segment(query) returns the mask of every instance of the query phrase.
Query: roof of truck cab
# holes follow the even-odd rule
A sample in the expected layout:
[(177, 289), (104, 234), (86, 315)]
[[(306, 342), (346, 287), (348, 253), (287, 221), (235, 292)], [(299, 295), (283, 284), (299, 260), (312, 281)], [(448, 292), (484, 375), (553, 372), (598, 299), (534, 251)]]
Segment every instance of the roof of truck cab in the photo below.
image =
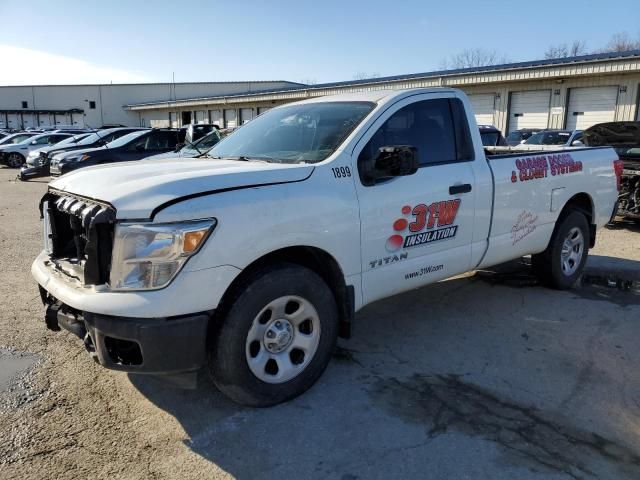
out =
[(286, 104), (276, 108), (284, 107), (297, 104), (336, 102), (344, 102), (355, 101), (366, 102), (385, 103), (390, 100), (399, 98), (411, 95), (427, 93), (447, 93), (454, 92), (456, 89), (440, 87), (434, 88), (420, 88), (397, 90), (387, 89), (389, 90), (381, 90), (345, 93), (310, 98), (298, 102)]

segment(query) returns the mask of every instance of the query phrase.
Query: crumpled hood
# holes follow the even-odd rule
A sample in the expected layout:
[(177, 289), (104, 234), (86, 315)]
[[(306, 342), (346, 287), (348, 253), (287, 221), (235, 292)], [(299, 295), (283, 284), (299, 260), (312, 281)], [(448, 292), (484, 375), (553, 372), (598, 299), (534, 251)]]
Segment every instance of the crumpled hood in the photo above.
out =
[(247, 161), (220, 160), (196, 158), (192, 159), (172, 159), (150, 160), (109, 164), (85, 168), (64, 175), (50, 183), (50, 188), (92, 199), (110, 203), (117, 209), (117, 219), (139, 219), (150, 218), (155, 208), (182, 197), (233, 188), (302, 181), (309, 177), (315, 168), (311, 165), (292, 165)]

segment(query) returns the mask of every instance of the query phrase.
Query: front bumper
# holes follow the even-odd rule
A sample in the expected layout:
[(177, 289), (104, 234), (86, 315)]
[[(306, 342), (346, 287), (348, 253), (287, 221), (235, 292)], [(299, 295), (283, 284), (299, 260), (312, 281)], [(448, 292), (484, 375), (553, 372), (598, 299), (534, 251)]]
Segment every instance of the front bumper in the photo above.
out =
[(167, 287), (159, 290), (144, 291), (114, 292), (100, 287), (85, 287), (72, 281), (68, 277), (52, 268), (48, 254), (43, 250), (32, 264), (31, 272), (36, 282), (50, 294), (61, 302), (79, 311), (88, 311), (107, 316), (145, 318), (161, 318), (182, 316), (195, 312), (211, 311), (217, 308), (219, 302), (227, 288), (240, 272), (240, 269), (228, 265), (191, 271), (188, 264)]
[(44, 288), (40, 287), (40, 294), (46, 309), (45, 320), (48, 327), (53, 330), (65, 329), (76, 335), (84, 341), (85, 347), (94, 360), (107, 368), (120, 371), (161, 375), (170, 375), (197, 371), (205, 363), (207, 330), (210, 318), (210, 313), (204, 313), (165, 318), (134, 318), (110, 316), (78, 311), (69, 307), (50, 295)]
[(45, 165), (31, 166), (27, 165), (22, 167), (19, 175), (21, 180), (25, 180), (29, 178), (43, 177), (49, 175), (49, 166)]

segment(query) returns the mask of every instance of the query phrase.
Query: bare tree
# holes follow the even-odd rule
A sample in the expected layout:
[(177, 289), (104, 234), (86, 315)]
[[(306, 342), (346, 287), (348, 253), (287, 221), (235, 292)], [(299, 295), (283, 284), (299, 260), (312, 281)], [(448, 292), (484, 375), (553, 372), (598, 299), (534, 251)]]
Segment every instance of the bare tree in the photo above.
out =
[(452, 69), (478, 67), (502, 64), (510, 62), (508, 58), (494, 50), (486, 50), (479, 48), (475, 48), (471, 49), (466, 49), (461, 52), (441, 61), (440, 66), (444, 69)]
[(576, 40), (569, 44), (563, 44), (553, 45), (549, 47), (545, 53), (545, 59), (563, 58), (575, 56), (583, 55), (587, 53), (586, 44), (583, 40)]
[(620, 32), (613, 35), (608, 43), (605, 47), (603, 51), (606, 52), (619, 52), (640, 49), (640, 39), (636, 40), (631, 39), (631, 38), (627, 32)]
[(621, 52), (632, 50), (640, 49), (640, 34), (636, 40), (633, 40), (627, 32), (619, 32), (614, 34), (613, 34), (611, 38), (607, 44), (602, 48), (596, 49), (593, 53)]
[(380, 74), (376, 72), (369, 73), (362, 71), (358, 71), (360, 72), (356, 72), (353, 76), (353, 80), (361, 80), (372, 79), (380, 77)]

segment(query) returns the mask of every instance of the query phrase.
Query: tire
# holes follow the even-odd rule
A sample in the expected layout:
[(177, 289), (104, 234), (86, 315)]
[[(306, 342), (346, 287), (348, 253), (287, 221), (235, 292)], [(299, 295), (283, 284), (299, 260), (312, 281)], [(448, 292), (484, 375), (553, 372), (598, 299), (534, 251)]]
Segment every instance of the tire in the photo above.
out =
[(322, 278), (310, 269), (292, 264), (285, 264), (262, 270), (251, 276), (237, 291), (226, 308), (222, 306), (223, 314), (210, 337), (207, 366), (214, 383), (220, 391), (236, 402), (247, 406), (262, 407), (275, 405), (294, 398), (309, 389), (321, 375), (327, 366), (336, 343), (338, 331), (338, 313), (334, 295)]
[(8, 154), (7, 161), (7, 165), (12, 168), (19, 168), (23, 165), (25, 161), (24, 157), (20, 154), (15, 152)]
[(589, 225), (584, 214), (577, 211), (571, 211), (559, 219), (547, 249), (543, 252), (532, 256), (532, 270), (544, 285), (561, 290), (571, 288), (575, 283), (583, 271), (588, 256), (589, 238)]

